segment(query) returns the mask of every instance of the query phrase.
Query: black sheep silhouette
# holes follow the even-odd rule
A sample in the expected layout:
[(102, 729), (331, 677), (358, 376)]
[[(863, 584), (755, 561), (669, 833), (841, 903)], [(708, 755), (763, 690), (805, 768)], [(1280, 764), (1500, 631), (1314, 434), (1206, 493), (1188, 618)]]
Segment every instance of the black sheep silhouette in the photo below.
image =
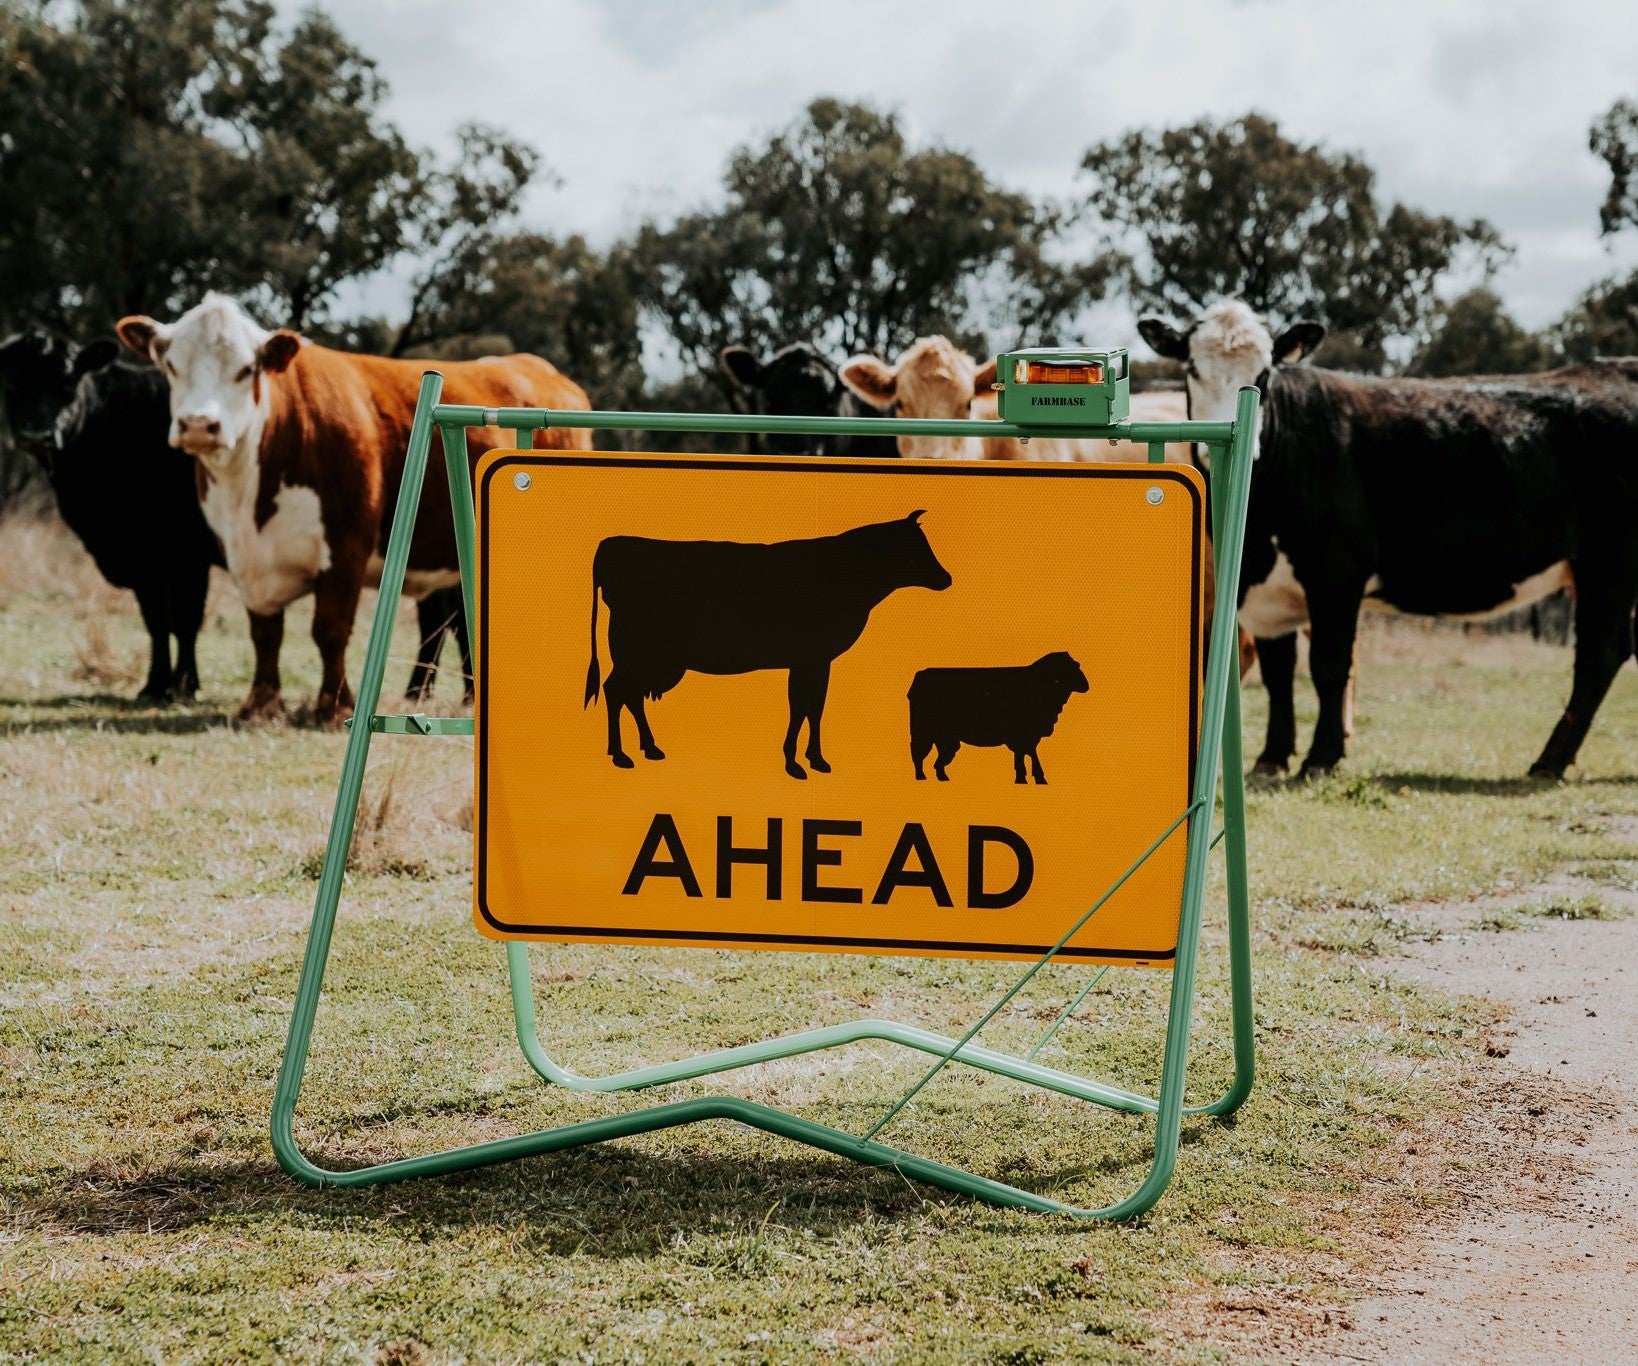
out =
[(786, 770), (794, 779), (808, 776), (795, 757), (801, 723), (808, 722), (807, 762), (816, 772), (830, 772), (821, 747), (821, 724), (832, 662), (859, 640), (873, 608), (898, 589), (922, 586), (940, 592), (952, 583), (920, 527), (922, 510), (900, 519), (858, 527), (828, 537), (767, 543), (662, 540), (619, 535), (602, 540), (595, 553), (592, 572), (591, 655), (584, 705), (594, 704), (598, 693), (597, 604), (599, 591), (608, 608), (609, 675), (602, 688), (607, 703), (608, 753), (617, 767), (634, 766), (621, 743), (621, 710), (631, 711), (645, 758), (663, 760), (644, 711), (645, 698), (656, 700), (677, 685), (687, 671), (724, 675), (772, 669), (788, 669), (789, 720), (783, 746)]
[(930, 668), (917, 672), (909, 689), (911, 752), (917, 780), (925, 779), (923, 763), (936, 746), (935, 775), (939, 781), (948, 781), (947, 766), (963, 743), (983, 747), (1006, 746), (1013, 754), (1015, 783), (1026, 783), (1025, 759), (1029, 759), (1036, 784), (1047, 783), (1036, 749), (1041, 740), (1051, 735), (1070, 694), (1088, 692), (1089, 684), (1079, 664), (1066, 652), (1058, 650), (1022, 667)]

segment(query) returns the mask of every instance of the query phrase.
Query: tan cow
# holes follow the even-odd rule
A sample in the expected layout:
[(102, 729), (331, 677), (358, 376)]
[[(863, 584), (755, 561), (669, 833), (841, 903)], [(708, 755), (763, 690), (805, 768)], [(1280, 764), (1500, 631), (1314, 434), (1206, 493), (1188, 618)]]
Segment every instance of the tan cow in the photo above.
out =
[[(857, 397), (878, 408), (894, 408), (897, 417), (995, 420), (997, 411), (995, 359), (980, 363), (942, 336), (918, 338), (891, 366), (874, 355), (857, 355), (841, 366), (841, 379)], [(1132, 461), (1146, 458), (1143, 448), (1105, 440), (1074, 440), (1053, 436), (1032, 437), (1027, 443), (1016, 437), (900, 437), (898, 441), (901, 456), (1003, 460), (1076, 461)], [(1186, 398), (1180, 391), (1133, 394), (1130, 413), (1133, 421), (1178, 422), (1186, 417)], [(1187, 443), (1175, 443), (1167, 447), (1167, 461), (1186, 464), (1192, 457)]]

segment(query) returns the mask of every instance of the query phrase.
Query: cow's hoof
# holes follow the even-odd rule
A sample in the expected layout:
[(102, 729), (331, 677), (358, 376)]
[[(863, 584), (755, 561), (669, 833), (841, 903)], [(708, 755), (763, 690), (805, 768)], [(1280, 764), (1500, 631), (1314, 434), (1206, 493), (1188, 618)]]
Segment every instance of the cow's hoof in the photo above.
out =
[(612, 754), (610, 756), (612, 762), (617, 768), (626, 769), (631, 769), (635, 767), (634, 761), (626, 753), (621, 752)]
[(1539, 762), (1528, 769), (1528, 778), (1559, 782), (1563, 781), (1565, 768)]
[(1330, 776), (1335, 766), (1331, 764), (1315, 763), (1305, 763), (1299, 773), (1299, 779), (1303, 781), (1313, 781)]
[(254, 691), (236, 713), (236, 720), (242, 723), (251, 724), (269, 723), (283, 719), (285, 712), (282, 700), (277, 693)]
[(1287, 766), (1284, 762), (1277, 762), (1266, 759), (1259, 759), (1253, 767), (1252, 771), (1253, 775), (1263, 777), (1284, 777)]
[(818, 772), (827, 774), (831, 772), (831, 766), (822, 757), (811, 755), (808, 758), (808, 763), (811, 769)]
[(656, 746), (645, 746), (642, 751), (645, 758), (652, 761), (662, 760), (666, 757), (663, 751)]
[(135, 701), (140, 704), (151, 706), (163, 706), (170, 702), (174, 696), (168, 685), (146, 685), (136, 696)]
[(918, 771), (913, 775), (917, 781), (925, 781), (925, 772)]
[(808, 775), (802, 767), (793, 761), (788, 761), (785, 767), (787, 773), (792, 777), (799, 780), (806, 780)]
[(948, 782), (949, 778), (947, 772), (938, 769), (935, 773), (936, 779), (940, 782)]
[(1047, 781), (1044, 777), (1037, 775), (1034, 780), (1036, 785), (1042, 786), (1047, 785)]

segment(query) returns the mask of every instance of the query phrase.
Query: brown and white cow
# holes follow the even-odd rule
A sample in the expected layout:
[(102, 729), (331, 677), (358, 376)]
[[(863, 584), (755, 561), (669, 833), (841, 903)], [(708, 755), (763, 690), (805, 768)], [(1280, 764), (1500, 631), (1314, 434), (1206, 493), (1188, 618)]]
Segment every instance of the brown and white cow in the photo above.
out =
[[(285, 607), (310, 591), (316, 597), (312, 633), (321, 657), (322, 677), (312, 716), (317, 724), (333, 724), (351, 713), (353, 702), (345, 677), (345, 652), (363, 585), (378, 582), (424, 364), (331, 350), (309, 342), (293, 331), (261, 329), (228, 297), (213, 293), (171, 324), (133, 315), (120, 320), (117, 333), (132, 351), (157, 363), (170, 383), (170, 444), (195, 457), (197, 490), (206, 520), (223, 545), (226, 564), (248, 607), (257, 667), (250, 693), (238, 714), (242, 720), (276, 715), (281, 709), (279, 664)], [(443, 364), (446, 403), (587, 409), (585, 394), (543, 358), (517, 355)], [(440, 438), (435, 433), (404, 589), (415, 598), (458, 581), (455, 543)], [(589, 449), (589, 433), (559, 430), (536, 435), (538, 445)], [(473, 458), (504, 440), (498, 428), (471, 431), (469, 444)]]
[[(943, 336), (919, 338), (891, 365), (868, 353), (853, 357), (840, 368), (843, 382), (859, 399), (880, 409), (894, 408), (897, 417), (995, 420), (997, 412), (995, 359), (980, 363)], [(1027, 445), (1016, 437), (900, 437), (899, 454), (907, 457), (1004, 460), (1071, 461), (1143, 460), (1143, 450), (1107, 440), (1073, 440), (1049, 436), (1032, 437)], [(1185, 416), (1185, 397), (1182, 393), (1154, 392), (1132, 395), (1131, 416), (1134, 421), (1181, 421)], [(1185, 463), (1191, 458), (1188, 444), (1168, 445), (1167, 460)]]

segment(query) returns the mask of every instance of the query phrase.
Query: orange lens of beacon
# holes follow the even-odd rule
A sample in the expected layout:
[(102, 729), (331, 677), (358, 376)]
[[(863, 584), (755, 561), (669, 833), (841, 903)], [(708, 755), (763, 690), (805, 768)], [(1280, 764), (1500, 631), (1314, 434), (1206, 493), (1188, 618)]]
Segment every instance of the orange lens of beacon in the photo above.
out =
[(1104, 380), (1104, 366), (1098, 362), (1067, 362), (1051, 363), (1036, 361), (1028, 361), (1020, 364), (1019, 368), (1025, 372), (1018, 378), (1025, 383), (1078, 384), (1102, 384)]

